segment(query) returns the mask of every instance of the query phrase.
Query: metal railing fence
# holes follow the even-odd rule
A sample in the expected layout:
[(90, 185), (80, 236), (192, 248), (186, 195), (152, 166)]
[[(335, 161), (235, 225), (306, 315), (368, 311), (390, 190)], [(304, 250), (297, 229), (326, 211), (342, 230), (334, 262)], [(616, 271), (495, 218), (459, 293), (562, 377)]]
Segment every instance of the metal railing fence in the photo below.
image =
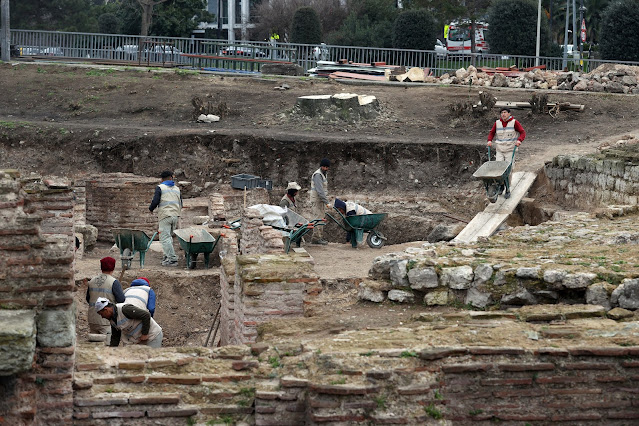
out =
[[(514, 66), (519, 69), (535, 67), (537, 57), (531, 56), (491, 54), (484, 53), (471, 55), (444, 54), (429, 50), (394, 49), (387, 48), (283, 43), (274, 44), (264, 41), (242, 41), (230, 42), (226, 40), (191, 38), (104, 34), (23, 30), (11, 30), (11, 43), (17, 46), (23, 56), (34, 55), (55, 56), (77, 59), (121, 60), (149, 64), (169, 62), (182, 66), (231, 70), (259, 71), (263, 64), (273, 62), (291, 62), (300, 65), (305, 72), (318, 66), (318, 62), (344, 60), (355, 63), (371, 64), (375, 62), (383, 62), (389, 65), (428, 68), (437, 76), (470, 66), (489, 68), (508, 68)], [(583, 71), (588, 72), (605, 62), (639, 66), (639, 62), (623, 61), (604, 61), (600, 59), (583, 59)], [(550, 70), (564, 70), (563, 58), (539, 57), (539, 64)], [(567, 70), (578, 70), (579, 59), (568, 58)]]

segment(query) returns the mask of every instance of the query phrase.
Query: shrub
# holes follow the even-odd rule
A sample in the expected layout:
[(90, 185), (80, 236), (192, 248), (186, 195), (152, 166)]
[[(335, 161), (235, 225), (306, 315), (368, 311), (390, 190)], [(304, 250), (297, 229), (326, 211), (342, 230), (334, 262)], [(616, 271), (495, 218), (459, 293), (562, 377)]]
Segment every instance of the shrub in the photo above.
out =
[(293, 43), (312, 44), (319, 44), (322, 40), (322, 34), (320, 21), (316, 11), (310, 7), (301, 7), (294, 13), (291, 29), (291, 40)]
[(602, 58), (612, 60), (639, 61), (639, 34), (637, 31), (636, 25), (639, 19), (639, 11), (635, 0), (619, 0), (609, 5), (603, 12), (599, 46)]
[(393, 47), (403, 49), (433, 50), (439, 29), (435, 20), (431, 13), (424, 9), (418, 9), (414, 10), (408, 10), (399, 14), (394, 24), (393, 31)]

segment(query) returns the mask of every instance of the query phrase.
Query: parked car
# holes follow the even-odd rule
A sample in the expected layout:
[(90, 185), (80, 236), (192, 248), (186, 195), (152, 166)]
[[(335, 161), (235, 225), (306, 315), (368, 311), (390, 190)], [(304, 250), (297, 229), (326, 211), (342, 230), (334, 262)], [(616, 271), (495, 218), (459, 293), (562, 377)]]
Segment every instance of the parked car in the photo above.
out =
[(29, 56), (40, 55), (41, 53), (41, 48), (37, 47), (29, 46), (23, 46), (19, 48), (20, 54), (22, 56)]
[(437, 57), (444, 58), (446, 58), (448, 54), (447, 48), (445, 44), (439, 39), (437, 39), (436, 42), (434, 49), (436, 53)]
[[(20, 51), (17, 45), (10, 45), (10, 57), (15, 57), (20, 56)], [(2, 46), (0, 46), (0, 56), (2, 52)]]
[(265, 57), (268, 55), (260, 49), (254, 47), (242, 46), (228, 46), (222, 48), (221, 53), (224, 55), (235, 56), (258, 57)]
[(42, 55), (51, 56), (64, 56), (64, 52), (62, 48), (58, 47), (48, 47), (43, 49), (42, 49), (40, 54)]

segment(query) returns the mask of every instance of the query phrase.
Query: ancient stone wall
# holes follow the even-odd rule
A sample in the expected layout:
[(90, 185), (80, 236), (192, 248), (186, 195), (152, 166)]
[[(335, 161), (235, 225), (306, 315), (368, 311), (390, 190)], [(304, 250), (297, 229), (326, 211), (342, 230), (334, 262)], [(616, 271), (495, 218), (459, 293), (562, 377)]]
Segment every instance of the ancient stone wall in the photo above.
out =
[(234, 296), (234, 328), (232, 335), (231, 344), (241, 344), (255, 342), (258, 336), (258, 326), (269, 321), (284, 318), (303, 317), (305, 310), (305, 305), (310, 304), (312, 299), (319, 293), (319, 278), (314, 271), (312, 258), (306, 252), (298, 253), (271, 255), (264, 254), (252, 255), (242, 255), (236, 257), (236, 266)]
[(86, 222), (98, 228), (98, 240), (103, 241), (113, 242), (112, 228), (127, 228), (144, 230), (150, 237), (157, 231), (157, 214), (151, 214), (148, 209), (154, 194), (155, 188), (159, 184), (159, 179), (143, 177), (132, 174), (122, 173), (112, 173), (92, 177), (86, 181)]
[(242, 217), (241, 226), (240, 252), (244, 254), (269, 253), (282, 253), (284, 249), (283, 237), (281, 232), (269, 226), (265, 226), (262, 219), (262, 215), (256, 209), (246, 208)]
[(637, 204), (639, 197), (639, 162), (621, 158), (611, 158), (600, 155), (585, 156), (569, 155), (560, 155), (545, 165), (544, 170), (550, 182), (556, 198), (561, 205), (589, 210), (597, 206), (612, 204)]
[(221, 299), (220, 316), (219, 341), (221, 346), (228, 345), (234, 340), (235, 296), (235, 277), (236, 267), (235, 260), (238, 253), (237, 234), (231, 230), (225, 230), (224, 235), (217, 244), (221, 244), (220, 249), (220, 257), (221, 261), (220, 274), (220, 285)]
[(639, 365), (639, 347), (599, 346), (545, 347), (461, 346), (416, 348), (399, 346), (387, 349), (363, 349), (359, 351), (329, 351), (322, 342), (317, 345), (282, 342), (277, 345), (230, 346), (213, 349), (170, 350), (166, 348), (150, 357), (148, 348), (108, 348), (99, 354), (87, 348), (82, 350), (83, 361), (77, 363), (74, 384), (76, 391), (74, 414), (76, 424), (104, 425), (125, 421), (129, 424), (153, 424), (157, 422), (177, 422), (186, 417), (201, 424), (242, 422), (258, 425), (381, 424), (437, 424), (441, 421), (458, 425), (490, 424), (497, 422), (544, 424), (569, 424), (624, 425), (635, 424), (639, 418), (635, 382)]
[(69, 185), (61, 181), (30, 179), (21, 183), (17, 171), (0, 171), (0, 288), (0, 364), (2, 368), (0, 375), (0, 420), (6, 424), (53, 424), (71, 421), (73, 402), (72, 378), (75, 355), (75, 321), (73, 295), (75, 290), (73, 266), (73, 197)]

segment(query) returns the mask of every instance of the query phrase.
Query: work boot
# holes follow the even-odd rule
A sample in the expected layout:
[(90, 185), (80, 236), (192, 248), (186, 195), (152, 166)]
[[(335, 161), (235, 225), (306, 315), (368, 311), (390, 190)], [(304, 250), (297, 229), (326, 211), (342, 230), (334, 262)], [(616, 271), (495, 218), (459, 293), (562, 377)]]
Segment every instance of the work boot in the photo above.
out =
[(323, 239), (318, 239), (320, 240), (316, 240), (312, 241), (313, 244), (322, 245), (327, 245), (328, 243), (329, 242)]
[(177, 260), (173, 261), (167, 260), (162, 262), (162, 266), (171, 267), (176, 267), (178, 266), (178, 262)]
[(506, 199), (510, 198), (510, 191), (508, 191), (504, 194), (504, 198), (506, 198)]

